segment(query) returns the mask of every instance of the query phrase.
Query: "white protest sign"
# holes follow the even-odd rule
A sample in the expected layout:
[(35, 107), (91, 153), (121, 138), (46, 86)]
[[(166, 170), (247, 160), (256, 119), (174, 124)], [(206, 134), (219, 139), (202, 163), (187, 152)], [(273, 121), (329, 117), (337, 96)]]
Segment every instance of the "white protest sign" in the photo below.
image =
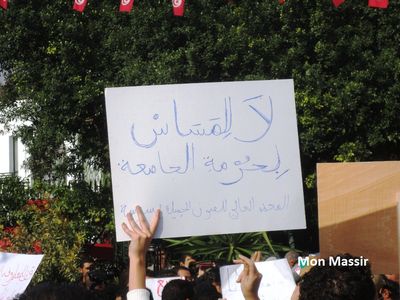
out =
[(126, 220), (127, 212), (134, 212), (134, 205), (140, 205), (148, 218), (159, 207), (163, 213), (156, 237), (172, 237), (305, 228), (305, 215), (293, 84), (293, 80), (275, 80), (271, 81), (252, 81), (109, 88), (105, 90), (116, 228), (117, 241), (129, 240), (119, 225)]
[(33, 276), (43, 257), (43, 255), (30, 255), (22, 254), (4, 253), (0, 253), (0, 300), (9, 300), (13, 299), (17, 295), (23, 293), (30, 282)]
[[(280, 259), (278, 260), (268, 261), (255, 263), (259, 272), (263, 275), (259, 290), (259, 294), (260, 300), (289, 300), (295, 288), (295, 284), (291, 270), (286, 259)], [(220, 268), (221, 281), (223, 298), (231, 300), (245, 300), (241, 292), (240, 284), (236, 282), (239, 275), (243, 269), (243, 265), (228, 265)]]
[(168, 282), (172, 280), (179, 279), (181, 278), (179, 277), (167, 277), (163, 278), (146, 278), (146, 287), (151, 290), (152, 294), (154, 300), (161, 300), (162, 293), (163, 289)]

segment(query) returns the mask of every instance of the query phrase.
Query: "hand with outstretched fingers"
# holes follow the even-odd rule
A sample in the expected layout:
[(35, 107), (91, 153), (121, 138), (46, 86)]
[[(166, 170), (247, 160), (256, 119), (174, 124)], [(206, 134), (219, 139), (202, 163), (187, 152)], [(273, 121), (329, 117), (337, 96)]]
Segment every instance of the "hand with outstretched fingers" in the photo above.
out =
[(137, 223), (134, 219), (131, 213), (128, 213), (127, 218), (129, 226), (125, 223), (122, 224), (122, 228), (131, 240), (129, 248), (130, 268), (129, 273), (129, 289), (145, 289), (146, 267), (146, 254), (152, 239), (157, 229), (161, 214), (159, 209), (154, 213), (150, 223), (147, 220), (140, 206), (136, 206)]

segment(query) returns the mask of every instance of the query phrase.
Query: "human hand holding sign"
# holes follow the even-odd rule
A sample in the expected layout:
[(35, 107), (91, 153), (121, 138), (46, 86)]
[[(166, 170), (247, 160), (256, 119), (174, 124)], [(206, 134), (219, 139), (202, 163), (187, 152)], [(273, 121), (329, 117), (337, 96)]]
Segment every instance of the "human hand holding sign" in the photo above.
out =
[(236, 282), (240, 283), (243, 296), (247, 300), (259, 300), (258, 291), (262, 277), (262, 274), (258, 272), (254, 262), (250, 259), (242, 255), (239, 255), (239, 259), (233, 261), (238, 264), (243, 264), (243, 270), (239, 276)]

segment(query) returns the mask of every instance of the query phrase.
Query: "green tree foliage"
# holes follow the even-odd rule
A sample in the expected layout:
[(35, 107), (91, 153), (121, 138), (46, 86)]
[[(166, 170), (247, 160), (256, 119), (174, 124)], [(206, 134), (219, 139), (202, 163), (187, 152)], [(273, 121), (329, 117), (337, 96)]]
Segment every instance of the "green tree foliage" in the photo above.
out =
[[(89, 1), (84, 14), (73, 11), (69, 2), (42, 0), (11, 1), (9, 10), (1, 12), (0, 24), (3, 29), (0, 35), (0, 65), (6, 73), (7, 83), (0, 102), (3, 121), (10, 121), (19, 118), (26, 123), (18, 129), (31, 154), (30, 167), (38, 175), (53, 173), (55, 168), (61, 173), (82, 174), (84, 162), (88, 161), (108, 171), (108, 154), (104, 105), (104, 88), (108, 86), (140, 85), (233, 80), (295, 78), (302, 153), (306, 174), (312, 173), (316, 161), (348, 161), (398, 158), (400, 133), (397, 119), (399, 107), (397, 78), (399, 74), (399, 33), (396, 21), (400, 5), (393, 2), (388, 10), (369, 9), (364, 1), (347, 1), (338, 10), (328, 1), (288, 1), (283, 6), (271, 1), (211, 1), (207, 0), (188, 2), (185, 17), (177, 18), (172, 16), (170, 3), (163, 1), (145, 1), (136, 3), (131, 14), (118, 13), (118, 1)], [(71, 142), (69, 147), (63, 146), (65, 141)]]
[(289, 247), (273, 244), (270, 240), (266, 232), (257, 232), (255, 233), (247, 233), (209, 236), (197, 237), (192, 237), (180, 239), (165, 239), (168, 248), (176, 254), (190, 254), (198, 260), (219, 260), (225, 262), (231, 262), (241, 254), (247, 255), (249, 257), (256, 251), (260, 251), (265, 258), (269, 256), (278, 256), (277, 252), (283, 253), (291, 250)]
[(187, 2), (185, 16), (181, 18), (172, 17), (170, 1), (137, 1), (131, 14), (118, 13), (118, 1), (104, 0), (89, 1), (84, 13), (80, 14), (71, 9), (72, 1), (50, 0), (11, 1), (8, 11), (0, 11), (0, 66), (5, 71), (6, 83), (0, 96), (0, 121), (7, 123), (18, 118), (25, 123), (17, 129), (30, 153), (29, 167), (37, 177), (71, 174), (81, 178), (85, 164), (90, 164), (107, 172), (109, 168), (104, 102), (104, 88), (112, 86), (264, 79), (294, 78), (303, 173), (307, 187), (306, 194), (309, 226), (315, 226), (315, 163), (320, 162), (400, 159), (399, 89), (400, 59), (400, 31), (398, 25), (400, 3), (392, 1), (388, 10), (369, 9), (365, 0), (347, 1), (338, 8), (334, 8), (330, 0), (290, 0), (280, 6), (276, 1), (244, 1), (200, 0)]
[(14, 176), (0, 176), (0, 224), (5, 225), (13, 225), (11, 220), (16, 219), (13, 215), (15, 212), (17, 210), (26, 203), (27, 199), (31, 198), (31, 189), (29, 188), (29, 184), (18, 177)]
[(79, 255), (86, 244), (109, 238), (109, 233), (115, 231), (112, 220), (111, 207), (112, 203), (109, 198), (110, 193), (106, 190), (94, 191), (85, 183), (72, 184), (68, 186), (62, 185), (51, 185), (40, 183), (36, 183), (30, 188), (22, 181), (16, 177), (5, 177), (0, 179), (1, 210), (0, 221), (0, 251), (4, 251), (20, 253), (43, 253), (45, 256), (38, 271), (35, 275), (34, 282), (39, 282), (45, 280), (65, 280), (72, 281), (77, 279), (78, 271)]
[(359, 1), (346, 2), (341, 9), (324, 9), (320, 2), (310, 16), (309, 30), (313, 38), (313, 55), (307, 62), (301, 89), (298, 99), (300, 129), (303, 152), (313, 161), (331, 161), (390, 160), (399, 158), (399, 124), (396, 120), (400, 107), (399, 95), (396, 90), (400, 87), (397, 81), (399, 60), (398, 55), (400, 34), (394, 21), (400, 7), (394, 2), (388, 10), (371, 9)]
[(14, 212), (15, 220), (16, 224), (11, 227), (4, 227), (0, 224), (0, 250), (9, 252), (29, 254), (44, 254), (44, 258), (35, 274), (33, 281), (35, 283), (48, 280), (65, 280), (72, 281), (78, 279), (78, 272), (79, 254), (85, 240), (84, 232), (77, 230), (73, 220), (69, 219), (62, 210), (57, 199), (31, 199), (26, 202), (26, 204)]

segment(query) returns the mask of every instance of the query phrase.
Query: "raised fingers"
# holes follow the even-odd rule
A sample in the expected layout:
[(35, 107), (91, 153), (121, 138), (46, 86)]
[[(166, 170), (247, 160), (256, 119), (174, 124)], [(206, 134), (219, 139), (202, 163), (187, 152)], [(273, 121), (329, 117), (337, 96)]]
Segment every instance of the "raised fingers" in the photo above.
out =
[(249, 258), (245, 256), (241, 255), (239, 255), (240, 260), (243, 261), (244, 264), (246, 265), (246, 264), (248, 265), (253, 264), (254, 266), (254, 262)]
[(255, 251), (251, 256), (251, 260), (255, 262), (260, 262), (261, 260), (261, 251)]
[(254, 261), (242, 255), (239, 255), (240, 258), (243, 262), (244, 260), (244, 267), (245, 271), (247, 269), (249, 274), (254, 274), (261, 275), (258, 271), (255, 265)]
[(133, 237), (133, 233), (128, 227), (126, 224), (127, 223), (122, 223), (122, 228), (125, 233), (130, 237), (132, 238)]
[(153, 236), (152, 235), (149, 228), (149, 224), (143, 212), (141, 207), (140, 206), (136, 206), (136, 213), (138, 217), (139, 224), (142, 231), (144, 233), (149, 237)]
[[(140, 236), (144, 237), (148, 237), (147, 236), (137, 224), (133, 217), (131, 213), (128, 213), (127, 216), (128, 221), (130, 226), (131, 226), (131, 231), (133, 231)], [(130, 236), (132, 236), (131, 234)]]
[(131, 213), (128, 213), (126, 216), (128, 221), (128, 225), (125, 223), (122, 224), (122, 228), (126, 234), (132, 238), (136, 235), (146, 238), (151, 238), (154, 234), (157, 228), (160, 218), (160, 213), (161, 215), (160, 208), (156, 210), (152, 217), (151, 223), (148, 222), (145, 216), (141, 207), (140, 206), (136, 206), (137, 221), (136, 222)]

